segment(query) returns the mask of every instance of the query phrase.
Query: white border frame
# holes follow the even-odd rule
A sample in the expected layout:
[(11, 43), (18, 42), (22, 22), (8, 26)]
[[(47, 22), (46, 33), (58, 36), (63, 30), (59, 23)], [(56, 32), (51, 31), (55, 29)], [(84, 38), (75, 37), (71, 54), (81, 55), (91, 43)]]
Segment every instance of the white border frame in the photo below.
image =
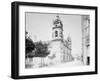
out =
[[(78, 9), (66, 8), (62, 8), (46, 7), (28, 6), (24, 6), (20, 5), (19, 8), (19, 75), (21, 76), (25, 75), (23, 76), (28, 75), (33, 75), (48, 74), (63, 73), (67, 73), (82, 72), (95, 71), (95, 10), (83, 9)], [(63, 69), (59, 68), (44, 68), (38, 69), (40, 68), (32, 69), (25, 69), (25, 12), (39, 12), (43, 13), (41, 12), (46, 13), (55, 13), (74, 14), (90, 15), (90, 58), (91, 56), (90, 61), (90, 65), (88, 66), (72, 67), (68, 67), (67, 70), (65, 66)]]

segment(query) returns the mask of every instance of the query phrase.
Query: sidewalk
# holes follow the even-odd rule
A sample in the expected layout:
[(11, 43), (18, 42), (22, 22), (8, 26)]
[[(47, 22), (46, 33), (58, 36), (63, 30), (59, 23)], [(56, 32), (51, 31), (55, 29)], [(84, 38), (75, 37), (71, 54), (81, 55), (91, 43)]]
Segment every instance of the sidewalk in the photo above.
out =
[(70, 67), (77, 66), (83, 66), (84, 64), (79, 60), (74, 60), (74, 61), (62, 63), (63, 64), (56, 65), (53, 67), (69, 67), (72, 66)]

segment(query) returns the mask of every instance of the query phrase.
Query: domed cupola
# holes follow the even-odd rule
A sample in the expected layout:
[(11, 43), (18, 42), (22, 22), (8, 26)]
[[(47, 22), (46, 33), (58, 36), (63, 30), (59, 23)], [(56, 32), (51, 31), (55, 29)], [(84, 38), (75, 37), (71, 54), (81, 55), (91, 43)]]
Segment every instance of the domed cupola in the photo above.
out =
[(56, 16), (56, 18), (53, 23), (54, 26), (57, 27), (61, 27), (62, 29), (63, 25), (62, 22), (59, 17), (60, 16)]

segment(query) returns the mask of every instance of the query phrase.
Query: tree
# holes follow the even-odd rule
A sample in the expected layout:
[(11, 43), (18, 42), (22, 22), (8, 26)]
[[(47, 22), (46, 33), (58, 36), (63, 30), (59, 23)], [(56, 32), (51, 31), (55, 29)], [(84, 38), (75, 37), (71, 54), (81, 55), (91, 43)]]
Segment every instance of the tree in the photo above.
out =
[(34, 56), (35, 55), (31, 52), (34, 50), (35, 50), (35, 45), (30, 37), (27, 36), (28, 32), (26, 32), (25, 35), (25, 48), (26, 56), (25, 54), (26, 59), (28, 56), (30, 58)]
[(34, 57), (41, 57), (41, 63), (40, 67), (41, 67), (45, 66), (44, 61), (44, 57), (46, 57), (49, 53), (48, 48), (48, 44), (44, 43), (43, 44), (40, 40), (39, 42), (35, 43), (36, 49)]
[(42, 43), (42, 41), (38, 41), (40, 42), (36, 42), (35, 45), (36, 49), (35, 53), (35, 57), (46, 57), (49, 53), (48, 48), (48, 44), (46, 43)]

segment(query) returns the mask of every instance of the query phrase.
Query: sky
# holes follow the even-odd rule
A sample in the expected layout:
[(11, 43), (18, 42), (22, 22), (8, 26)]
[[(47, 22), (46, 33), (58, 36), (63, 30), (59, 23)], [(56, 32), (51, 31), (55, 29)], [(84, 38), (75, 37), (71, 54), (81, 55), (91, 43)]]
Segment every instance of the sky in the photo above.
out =
[[(26, 20), (25, 18), (26, 26), (25, 24), (26, 28), (26, 31), (29, 33), (30, 37), (33, 41), (37, 41), (41, 40), (44, 41), (48, 41), (52, 40), (52, 27), (54, 27), (53, 22), (56, 18), (57, 14), (43, 13), (26, 12), (25, 14)], [(62, 21), (63, 25), (63, 31), (64, 29), (63, 33), (64, 39), (67, 40), (67, 37), (70, 36), (72, 41), (72, 54), (75, 55), (73, 54), (78, 54), (80, 55), (82, 51), (82, 37), (81, 22), (81, 15), (64, 14), (59, 14), (60, 20)]]

